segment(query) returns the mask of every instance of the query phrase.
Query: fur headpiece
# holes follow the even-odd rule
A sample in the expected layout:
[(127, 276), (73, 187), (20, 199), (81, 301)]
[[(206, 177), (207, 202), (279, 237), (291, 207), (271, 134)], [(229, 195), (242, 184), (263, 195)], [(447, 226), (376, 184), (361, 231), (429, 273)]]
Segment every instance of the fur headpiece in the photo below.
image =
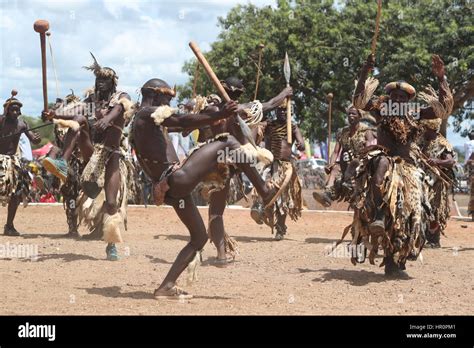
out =
[(405, 92), (409, 95), (409, 99), (411, 100), (412, 99), (416, 96), (416, 92), (415, 88), (411, 85), (404, 81), (395, 81), (397, 82), (392, 82), (388, 83), (385, 87), (385, 91), (389, 94), (390, 94), (390, 92), (396, 89), (399, 89)]
[(221, 97), (216, 94), (210, 94), (207, 98), (207, 103), (210, 104), (217, 105), (222, 103), (222, 101)]
[(3, 105), (4, 109), (4, 114), (5, 116), (8, 112), (8, 108), (12, 105), (18, 105), (20, 108), (24, 105), (16, 98), (15, 97), (17, 93), (15, 90), (12, 90), (11, 95), (11, 97), (7, 99)]
[(71, 102), (76, 102), (80, 101), (80, 98), (74, 94), (74, 92), (71, 88), (71, 94), (70, 94), (65, 97), (65, 99), (66, 104), (73, 103)]
[(4, 108), (6, 108), (12, 105), (17, 105), (21, 108), (23, 105), (17, 98), (11, 97), (12, 98), (8, 98), (3, 105)]
[(242, 93), (246, 90), (241, 80), (236, 77), (232, 76), (222, 81), (221, 82), (222, 85), (227, 91), (234, 92), (238, 91)]
[(176, 86), (173, 87), (175, 88), (171, 88), (169, 84), (163, 80), (158, 78), (154, 78), (149, 80), (141, 87), (141, 91), (143, 95), (145, 91), (149, 91), (158, 94), (163, 94), (168, 95), (172, 97), (176, 97)]
[(169, 95), (173, 97), (177, 96), (176, 95), (176, 87), (175, 85), (173, 89), (172, 89), (168, 87), (142, 87), (142, 89), (145, 89), (150, 90), (158, 94), (162, 94)]
[(424, 128), (429, 129), (434, 131), (439, 132), (441, 126), (442, 120), (441, 118), (435, 118), (433, 119), (422, 119), (421, 118), (420, 123)]

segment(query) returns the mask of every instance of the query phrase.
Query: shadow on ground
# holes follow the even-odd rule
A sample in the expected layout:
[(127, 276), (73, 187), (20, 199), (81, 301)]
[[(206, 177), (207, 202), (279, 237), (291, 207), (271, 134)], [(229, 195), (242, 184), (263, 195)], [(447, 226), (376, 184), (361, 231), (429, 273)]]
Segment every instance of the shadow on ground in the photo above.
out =
[(151, 255), (145, 255), (145, 257), (149, 259), (151, 263), (156, 263), (167, 264), (171, 264), (174, 262), (170, 262), (160, 258), (154, 257)]
[(166, 240), (179, 240), (188, 242), (190, 240), (190, 236), (188, 235), (156, 235), (152, 238), (156, 239), (160, 239), (160, 237), (162, 237)]
[(310, 238), (306, 238), (305, 241), (307, 243), (317, 243), (315, 244), (324, 243), (324, 244), (328, 243), (330, 244), (335, 243), (339, 241), (339, 239), (325, 238), (314, 237)]
[(388, 277), (385, 276), (382, 268), (380, 273), (363, 270), (330, 269), (322, 269), (318, 270), (306, 269), (301, 269), (301, 268), (297, 270), (301, 273), (318, 272), (326, 272), (319, 277), (312, 280), (315, 282), (327, 282), (340, 280), (349, 282), (350, 285), (357, 286), (364, 286), (371, 283), (380, 283), (396, 279), (397, 280), (409, 280), (413, 278), (408, 275), (396, 278)]
[[(97, 295), (105, 297), (116, 298), (126, 298), (142, 300), (155, 300), (153, 295), (153, 291), (148, 292), (142, 291), (123, 292), (119, 286), (110, 286), (112, 287), (97, 288), (99, 287), (89, 288), (77, 288), (81, 290), (85, 290), (89, 294), (93, 295)], [(192, 299), (217, 300), (230, 300), (234, 299), (233, 297), (217, 296), (208, 296), (194, 295)]]
[(22, 234), (18, 237), (26, 239), (32, 239), (42, 237), (40, 238), (59, 239), (69, 239), (73, 240), (76, 239), (80, 239), (78, 238), (72, 238), (66, 235), (68, 234), (64, 233), (60, 234), (54, 233), (43, 233), (33, 234), (29, 233), (31, 234)]
[(81, 290), (85, 290), (89, 294), (93, 295), (97, 295), (105, 297), (116, 298), (120, 298), (143, 299), (154, 299), (152, 291), (148, 292), (142, 291), (122, 292), (120, 286), (110, 286), (112, 287), (97, 288), (99, 287), (87, 288), (77, 288)]
[[(93, 261), (102, 260), (100, 261), (105, 260), (105, 256), (104, 259), (98, 259), (98, 258), (87, 255), (71, 253), (55, 254), (42, 254), (40, 253), (37, 258), (33, 261), (35, 262), (40, 262), (48, 260), (62, 260), (65, 262), (81, 261), (86, 260), (90, 260), (88, 261), (95, 260)], [(24, 261), (31, 261), (33, 260), (28, 259), (24, 259)]]

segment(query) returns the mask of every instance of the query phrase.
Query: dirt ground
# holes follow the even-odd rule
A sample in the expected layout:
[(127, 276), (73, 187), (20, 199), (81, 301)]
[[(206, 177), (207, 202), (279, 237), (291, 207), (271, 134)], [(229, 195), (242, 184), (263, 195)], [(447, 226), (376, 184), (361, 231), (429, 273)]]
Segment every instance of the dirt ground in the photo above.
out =
[[(399, 280), (385, 279), (382, 268), (368, 264), (353, 266), (348, 258), (326, 256), (327, 247), (338, 239), (351, 218), (348, 213), (304, 212), (298, 223), (290, 222), (288, 239), (278, 242), (273, 240), (268, 228), (256, 225), (250, 218), (248, 210), (228, 209), (225, 214), (225, 224), (228, 231), (238, 241), (240, 252), (235, 263), (226, 269), (216, 268), (208, 264), (208, 259), (215, 256), (215, 249), (209, 243), (203, 251), (203, 263), (198, 269), (199, 281), (187, 286), (187, 271), (180, 277), (180, 284), (196, 296), (188, 301), (156, 301), (151, 295), (188, 239), (187, 232), (179, 222), (173, 210), (165, 207), (129, 208), (129, 229), (125, 236), (125, 242), (118, 247), (122, 259), (116, 262), (105, 261), (105, 244), (100, 241), (80, 241), (61, 238), (67, 227), (62, 206), (31, 206), (26, 209), (19, 208), (16, 225), (22, 237), (7, 237), (0, 234), (0, 246), (26, 244), (38, 247), (38, 259), (12, 257), (0, 259), (0, 314), (101, 315), (200, 315), (204, 314), (269, 315), (355, 315), (360, 314), (425, 315), (473, 315), (474, 308), (474, 222), (451, 220), (442, 243), (442, 249), (423, 251), (423, 261), (408, 262), (409, 279)], [(0, 208), (2, 222), (6, 216), (6, 208)], [(200, 210), (207, 221), (207, 208)]]

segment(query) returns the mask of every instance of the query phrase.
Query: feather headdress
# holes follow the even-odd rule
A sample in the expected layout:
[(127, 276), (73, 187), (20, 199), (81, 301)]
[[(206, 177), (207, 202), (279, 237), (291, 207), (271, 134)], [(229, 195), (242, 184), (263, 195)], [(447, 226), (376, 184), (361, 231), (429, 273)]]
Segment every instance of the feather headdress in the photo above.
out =
[(84, 66), (83, 68), (93, 72), (96, 77), (110, 78), (114, 81), (114, 85), (117, 86), (118, 81), (118, 77), (116, 73), (112, 68), (106, 67), (101, 67), (94, 55), (90, 52), (91, 55), (94, 61), (91, 66)]

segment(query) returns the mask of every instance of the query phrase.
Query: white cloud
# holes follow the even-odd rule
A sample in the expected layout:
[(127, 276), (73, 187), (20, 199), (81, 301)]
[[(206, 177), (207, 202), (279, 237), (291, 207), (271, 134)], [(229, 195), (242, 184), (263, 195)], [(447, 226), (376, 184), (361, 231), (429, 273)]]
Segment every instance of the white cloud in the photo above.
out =
[[(48, 19), (51, 27), (51, 38), (59, 81), (61, 97), (68, 94), (72, 88), (78, 96), (95, 82), (93, 74), (81, 67), (91, 63), (90, 50), (102, 65), (114, 68), (119, 76), (119, 88), (127, 92), (136, 100), (136, 90), (150, 78), (159, 77), (173, 85), (186, 82), (187, 76), (180, 71), (183, 63), (194, 56), (187, 44), (192, 40), (197, 42), (203, 51), (208, 50), (219, 33), (217, 18), (226, 14), (234, 5), (251, 3), (245, 0), (185, 0), (163, 1), (139, 0), (47, 0), (0, 1), (0, 100), (8, 98), (13, 87), (19, 90), (18, 96), (24, 105), (23, 114), (40, 115), (42, 106), (41, 64), (38, 34), (33, 31), (33, 22), (39, 18)], [(56, 97), (54, 77), (48, 48), (48, 91), (51, 102)], [(448, 128), (448, 139), (457, 145), (461, 145), (465, 140)], [(277, 0), (254, 0), (250, 2), (256, 6), (275, 5)]]
[[(170, 1), (162, 2), (146, 0), (111, 0), (99, 1), (93, 0), (53, 1), (24, 0), (0, 2), (0, 38), (1, 42), (0, 59), (0, 98), (7, 98), (12, 88), (17, 88), (24, 105), (23, 110), (24, 114), (39, 115), (42, 107), (41, 69), (39, 37), (32, 29), (34, 21), (40, 18), (50, 21), (51, 39), (59, 82), (61, 96), (68, 94), (71, 88), (79, 95), (93, 84), (94, 78), (91, 72), (81, 68), (91, 63), (90, 51), (94, 53), (100, 64), (114, 68), (119, 76), (119, 87), (132, 95), (147, 80), (154, 77), (160, 77), (172, 84), (186, 82), (187, 76), (181, 72), (183, 63), (194, 56), (187, 44), (192, 40), (198, 42), (203, 50), (207, 50), (218, 34), (217, 17), (223, 16), (237, 3), (248, 3), (244, 1)], [(48, 91), (50, 101), (56, 97), (56, 90), (49, 49), (47, 54), (48, 66)], [(258, 5), (273, 4), (275, 0), (260, 0), (252, 2)]]
[(14, 29), (15, 25), (15, 21), (10, 17), (5, 15), (6, 14), (2, 14), (1, 16), (0, 14), (0, 28), (3, 29), (10, 30)]
[(103, 4), (105, 9), (116, 19), (121, 19), (123, 16), (125, 11), (130, 11), (140, 12), (140, 5), (143, 1), (142, 2), (135, 0), (104, 0)]

